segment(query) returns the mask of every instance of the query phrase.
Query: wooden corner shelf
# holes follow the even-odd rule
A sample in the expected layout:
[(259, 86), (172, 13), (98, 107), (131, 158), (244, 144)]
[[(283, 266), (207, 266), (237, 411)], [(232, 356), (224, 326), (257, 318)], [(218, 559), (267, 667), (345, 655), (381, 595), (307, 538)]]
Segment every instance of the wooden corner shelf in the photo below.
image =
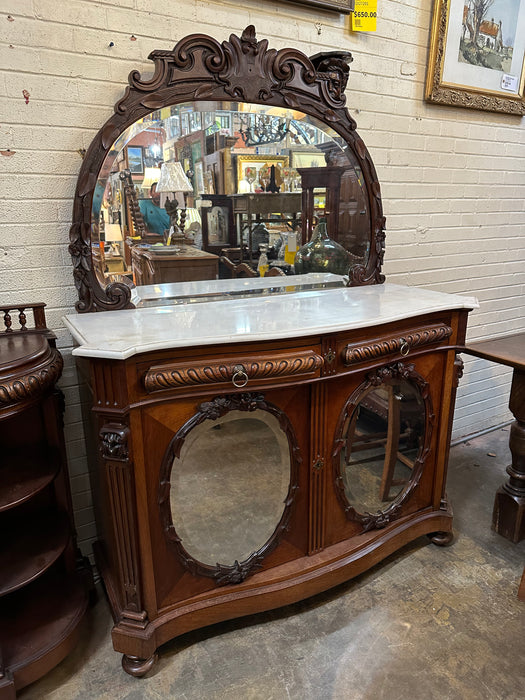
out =
[[(55, 385), (62, 371), (62, 358), (55, 346), (55, 336), (45, 327), (44, 304), (14, 307), (21, 327), (14, 330), (10, 307), (0, 307), (6, 330), (0, 333), (0, 533), (0, 692), (0, 700), (14, 700), (17, 691), (39, 678), (61, 661), (76, 643), (81, 621), (87, 608), (92, 581), (89, 563), (79, 555), (76, 544), (63, 431), (64, 398)], [(26, 310), (32, 310), (35, 326), (31, 329), (27, 324)]]

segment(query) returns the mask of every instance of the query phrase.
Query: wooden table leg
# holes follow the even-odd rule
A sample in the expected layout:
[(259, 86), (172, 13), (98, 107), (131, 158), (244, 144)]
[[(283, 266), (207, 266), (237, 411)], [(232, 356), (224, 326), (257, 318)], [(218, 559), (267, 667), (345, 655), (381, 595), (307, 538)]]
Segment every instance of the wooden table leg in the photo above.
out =
[(509, 406), (516, 420), (511, 424), (509, 445), (512, 456), (512, 463), (506, 470), (510, 477), (508, 481), (498, 489), (495, 499), (492, 525), (494, 530), (514, 543), (518, 542), (525, 537), (525, 370), (514, 369)]
[(518, 592), (518, 599), (525, 602), (525, 567), (522, 576), (521, 581)]

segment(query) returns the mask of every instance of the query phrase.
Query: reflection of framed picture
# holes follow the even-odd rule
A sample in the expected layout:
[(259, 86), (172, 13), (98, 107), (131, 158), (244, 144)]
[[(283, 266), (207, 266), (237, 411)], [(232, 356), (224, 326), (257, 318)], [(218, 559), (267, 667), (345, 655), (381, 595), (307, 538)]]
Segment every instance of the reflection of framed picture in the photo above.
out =
[(291, 151), (291, 168), (298, 168), (321, 167), (326, 166), (326, 160), (323, 152), (315, 151)]
[(143, 174), (144, 170), (143, 151), (142, 147), (128, 146), (127, 148), (127, 152), (128, 168), (132, 174)]
[(255, 191), (259, 183), (259, 172), (262, 167), (266, 165), (271, 166), (276, 165), (276, 181), (277, 185), (281, 185), (281, 179), (279, 172), (282, 167), (288, 166), (288, 156), (262, 155), (239, 155), (237, 158), (237, 166), (236, 170), (237, 178), (237, 192), (244, 192)]
[(222, 249), (235, 245), (234, 238), (234, 226), (232, 202), (229, 197), (222, 195), (205, 195), (202, 199), (201, 215), (203, 242), (203, 249), (214, 254), (220, 254)]
[(199, 161), (194, 163), (195, 182), (196, 192), (198, 194), (203, 194), (205, 190), (204, 187), (204, 181), (203, 162)]
[(201, 112), (193, 112), (189, 114), (189, 127), (191, 132), (197, 131), (202, 128), (201, 116)]
[(345, 14), (349, 14), (354, 8), (354, 0), (279, 0), (282, 2), (306, 5), (318, 8), (333, 10)]
[(426, 88), (426, 98), (429, 102), (521, 115), (525, 114), (524, 88), (525, 78), (525, 0), (435, 0)]

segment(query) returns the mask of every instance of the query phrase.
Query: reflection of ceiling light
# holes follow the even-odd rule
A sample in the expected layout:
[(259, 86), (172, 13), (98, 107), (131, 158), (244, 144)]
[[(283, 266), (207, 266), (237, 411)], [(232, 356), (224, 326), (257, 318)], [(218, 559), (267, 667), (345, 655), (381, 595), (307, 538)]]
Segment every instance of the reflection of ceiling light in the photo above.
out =
[(239, 131), (246, 147), (280, 142), (286, 137), (289, 127), (289, 120), (283, 120), (267, 115), (251, 114), (240, 118), (241, 125)]

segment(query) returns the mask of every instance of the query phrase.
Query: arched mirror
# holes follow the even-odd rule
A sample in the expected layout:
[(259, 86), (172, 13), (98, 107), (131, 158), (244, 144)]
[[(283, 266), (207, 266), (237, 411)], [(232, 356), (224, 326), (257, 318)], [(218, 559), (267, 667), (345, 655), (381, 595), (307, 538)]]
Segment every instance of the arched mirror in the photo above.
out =
[(366, 381), (349, 400), (342, 415), (338, 430), (335, 470), (339, 496), (349, 517), (362, 523), (365, 530), (375, 527), (383, 527), (399, 514), (401, 506), (418, 483), (429, 448), (433, 418), (427, 384), (411, 365), (398, 364), (368, 376)]
[[(155, 73), (148, 81), (132, 71), (127, 91), (87, 151), (77, 184), (70, 249), (74, 262), (79, 312), (165, 303), (255, 289), (282, 290), (290, 286), (289, 276), (295, 284), (370, 284), (380, 282), (384, 237), (380, 190), (372, 160), (344, 104), (350, 54), (333, 52), (309, 57), (294, 49), (270, 50), (266, 40), (256, 41), (254, 27), (248, 27), (241, 36), (221, 43), (206, 35), (192, 35), (179, 42), (172, 51), (153, 51), (149, 58), (155, 62)], [(343, 247), (346, 274), (340, 279), (314, 274), (331, 271), (329, 267), (312, 271), (313, 277), (296, 274), (294, 262), (296, 251), (310, 240), (317, 223), (326, 221), (328, 238)]]
[(252, 571), (260, 567), (262, 560), (275, 548), (290, 518), (297, 478), (295, 437), (286, 417), (275, 407), (266, 403), (261, 395), (241, 394), (217, 399), (201, 405), (199, 412), (175, 435), (165, 460), (161, 491), (161, 511), (167, 536), (183, 564), (194, 573), (212, 577), (220, 584), (240, 582)]

